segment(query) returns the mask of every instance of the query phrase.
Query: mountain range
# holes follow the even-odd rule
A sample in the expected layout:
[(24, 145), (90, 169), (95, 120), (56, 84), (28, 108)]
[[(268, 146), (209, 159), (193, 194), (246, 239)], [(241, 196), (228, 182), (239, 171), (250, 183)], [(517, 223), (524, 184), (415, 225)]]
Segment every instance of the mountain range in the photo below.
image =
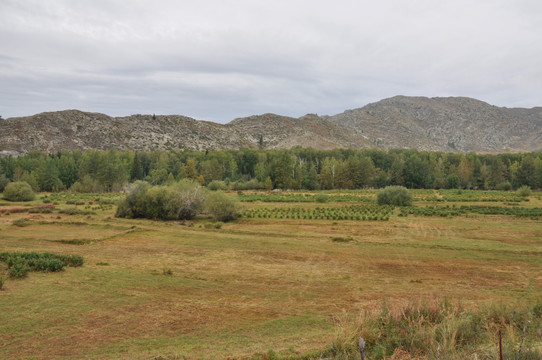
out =
[(52, 153), (65, 149), (91, 149), (104, 150), (112, 148), (137, 151), (187, 149), (203, 150), (251, 148), (276, 149), (297, 146), (321, 149), (346, 148), (376, 148), (380, 149), (409, 148), (434, 151), (492, 153), (542, 151), (542, 106), (529, 109), (497, 107), (476, 99), (462, 97), (439, 97), (435, 98), (396, 96), (332, 116), (311, 114), (296, 118), (272, 114), (257, 115), (236, 119), (226, 124), (220, 124), (179, 115), (134, 115), (123, 117), (111, 117), (104, 114), (70, 110), (42, 113), (30, 116), (11, 118), (0, 120), (0, 155), (20, 155), (35, 150)]

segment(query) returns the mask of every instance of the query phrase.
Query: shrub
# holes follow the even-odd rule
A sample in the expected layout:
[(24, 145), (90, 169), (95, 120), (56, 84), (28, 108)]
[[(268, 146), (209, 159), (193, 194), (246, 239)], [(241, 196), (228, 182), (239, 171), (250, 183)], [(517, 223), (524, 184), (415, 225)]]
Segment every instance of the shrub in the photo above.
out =
[(214, 192), (209, 194), (208, 194), (204, 205), (206, 210), (212, 215), (215, 220), (220, 221), (229, 221), (234, 220), (238, 217), (239, 213), (239, 201), (235, 196), (226, 194), (222, 192)]
[(24, 182), (13, 182), (6, 185), (3, 192), (4, 199), (11, 201), (31, 201), (35, 199), (35, 195), (31, 187), (28, 183)]
[(0, 291), (3, 287), (4, 283), (4, 278), (0, 276)]
[(319, 203), (326, 203), (329, 199), (329, 197), (327, 195), (323, 194), (317, 194), (316, 196), (315, 194), (314, 200)]
[(412, 204), (412, 196), (408, 190), (404, 187), (400, 186), (389, 186), (378, 192), (377, 201), (379, 205), (411, 206)]
[(31, 225), (30, 220), (27, 218), (20, 218), (16, 220), (11, 223), (15, 226), (21, 227), (25, 227)]
[(9, 274), (11, 278), (25, 278), (30, 270), (30, 269), (26, 264), (22, 263), (17, 263), (10, 267), (9, 270)]
[(228, 187), (224, 181), (212, 180), (207, 186), (208, 189), (213, 191), (220, 190), (227, 190), (228, 188)]
[(496, 189), (499, 190), (504, 191), (508, 191), (512, 189), (512, 186), (510, 182), (509, 181), (505, 181), (497, 185)]
[(529, 186), (525, 185), (521, 187), (515, 193), (519, 196), (526, 197), (531, 195), (531, 189)]
[(200, 185), (192, 182), (185, 181), (168, 186), (152, 186), (148, 183), (139, 181), (123, 201), (118, 204), (116, 215), (118, 217), (133, 218), (145, 218), (166, 220), (181, 219), (192, 219), (200, 212), (205, 198), (203, 191)]
[(7, 264), (10, 277), (15, 278), (23, 278), (27, 276), (28, 272), (33, 271), (44, 271), (55, 272), (62, 271), (65, 266), (77, 267), (83, 265), (83, 257), (76, 255), (59, 255), (48, 253), (24, 252), (4, 252), (0, 254), (0, 261)]

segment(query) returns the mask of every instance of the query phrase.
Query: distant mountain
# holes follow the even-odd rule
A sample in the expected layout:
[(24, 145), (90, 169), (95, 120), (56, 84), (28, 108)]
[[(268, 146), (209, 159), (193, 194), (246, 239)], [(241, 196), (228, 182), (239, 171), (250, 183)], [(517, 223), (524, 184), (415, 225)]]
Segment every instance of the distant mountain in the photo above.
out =
[(426, 150), (458, 151), (465, 152), (488, 152), (492, 153), (542, 150), (542, 108), (525, 109), (519, 108), (511, 109), (493, 106), (475, 99), (460, 97), (435, 98), (397, 96), (371, 104), (359, 109), (344, 112), (326, 119), (353, 132), (357, 136), (366, 136), (379, 148), (414, 148)]
[(182, 149), (186, 148), (199, 150), (253, 148), (289, 148), (294, 146), (311, 147), (321, 149), (344, 148), (416, 148), (422, 150), (499, 153), (503, 152), (542, 151), (542, 107), (529, 109), (496, 107), (475, 99), (457, 97), (445, 98), (433, 98), (397, 96), (332, 116), (319, 116), (310, 114), (297, 118), (268, 114), (236, 119), (225, 125), (202, 121), (179, 115), (133, 115), (125, 117), (112, 117), (102, 114), (71, 110), (43, 113), (31, 116), (0, 120), (0, 155), (19, 155), (34, 150), (54, 152), (64, 149), (92, 149), (105, 150), (111, 148), (122, 150)]

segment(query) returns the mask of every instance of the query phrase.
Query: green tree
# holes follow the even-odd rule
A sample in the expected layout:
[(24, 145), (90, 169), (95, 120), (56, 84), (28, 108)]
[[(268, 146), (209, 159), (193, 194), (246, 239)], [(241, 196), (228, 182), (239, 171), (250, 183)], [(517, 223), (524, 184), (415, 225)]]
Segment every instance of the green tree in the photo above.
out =
[(59, 172), (58, 176), (66, 188), (70, 188), (78, 179), (78, 168), (75, 160), (72, 154), (67, 152), (63, 152), (61, 156), (57, 162), (57, 167)]
[(321, 188), (327, 190), (335, 188), (335, 176), (337, 165), (337, 160), (333, 158), (326, 157), (322, 163), (321, 167), (321, 171), (319, 175), (320, 185), (321, 183)]
[(130, 179), (131, 181), (142, 180), (144, 179), (144, 171), (143, 167), (142, 160), (140, 157), (139, 153), (136, 152), (133, 159), (130, 171)]
[(39, 187), (41, 191), (57, 191), (61, 190), (65, 188), (62, 182), (59, 177), (59, 171), (54, 161), (48, 156), (45, 161), (42, 162), (36, 171), (37, 182)]
[(459, 177), (455, 174), (451, 174), (447, 176), (446, 179), (445, 185), (447, 189), (457, 189), (461, 188), (461, 182)]
[(273, 159), (271, 165), (271, 176), (276, 188), (285, 189), (290, 188), (292, 181), (294, 163), (292, 158), (288, 151), (281, 151), (278, 156)]
[(319, 189), (318, 175), (315, 167), (313, 163), (311, 162), (307, 162), (309, 163), (304, 164), (305, 168), (303, 179), (301, 184), (303, 189), (311, 190), (315, 190)]

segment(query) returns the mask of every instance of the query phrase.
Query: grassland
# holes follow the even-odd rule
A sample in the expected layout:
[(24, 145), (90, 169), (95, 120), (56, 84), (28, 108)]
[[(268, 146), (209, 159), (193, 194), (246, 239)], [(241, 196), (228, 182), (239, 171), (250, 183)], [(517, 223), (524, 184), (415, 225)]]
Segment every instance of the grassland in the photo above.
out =
[[(0, 262), (0, 272), (5, 280), (0, 295), (0, 358), (47, 359), (51, 358), (206, 359), (268, 357), (272, 354), (289, 357), (320, 353), (338, 341), (348, 319), (379, 311), (383, 303), (399, 308), (416, 300), (437, 301), (445, 298), (473, 309), (496, 305), (534, 304), (542, 297), (542, 221), (535, 209), (542, 207), (541, 193), (535, 193), (527, 198), (519, 198), (514, 195), (483, 193), (449, 194), (436, 191), (415, 192), (415, 207), (491, 206), (514, 209), (534, 209), (529, 216), (518, 216), (513, 212), (495, 215), (483, 212), (402, 213), (397, 209), (383, 219), (325, 219), (262, 217), (243, 217), (233, 223), (217, 224), (204, 216), (190, 222), (114, 219), (116, 194), (50, 194), (30, 203), (13, 203), (0, 200), (0, 252), (31, 251), (83, 256), (85, 265), (55, 273), (32, 272), (26, 279), (12, 279), (7, 276), (7, 266)], [(374, 206), (375, 191), (330, 193), (327, 203), (312, 202), (313, 194), (242, 194), (244, 209), (252, 214), (273, 213), (272, 209), (294, 209), (339, 208), (363, 204)], [(542, 335), (532, 346), (542, 347)]]

